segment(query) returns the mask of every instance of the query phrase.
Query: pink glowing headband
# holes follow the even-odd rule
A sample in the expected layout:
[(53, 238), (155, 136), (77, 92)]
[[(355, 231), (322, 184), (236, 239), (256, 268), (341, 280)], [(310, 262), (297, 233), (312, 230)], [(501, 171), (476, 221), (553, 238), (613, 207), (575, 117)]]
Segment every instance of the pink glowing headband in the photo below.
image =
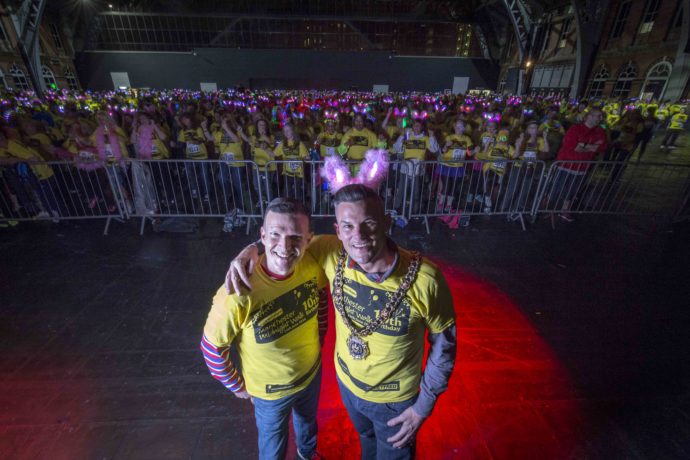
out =
[(388, 170), (388, 154), (384, 149), (367, 150), (364, 159), (360, 165), (359, 171), (356, 177), (352, 178), (350, 174), (350, 168), (338, 155), (331, 155), (325, 159), (324, 167), (321, 170), (321, 175), (327, 182), (329, 186), (329, 190), (334, 194), (341, 188), (347, 185), (354, 184), (361, 184), (375, 190), (386, 177)]

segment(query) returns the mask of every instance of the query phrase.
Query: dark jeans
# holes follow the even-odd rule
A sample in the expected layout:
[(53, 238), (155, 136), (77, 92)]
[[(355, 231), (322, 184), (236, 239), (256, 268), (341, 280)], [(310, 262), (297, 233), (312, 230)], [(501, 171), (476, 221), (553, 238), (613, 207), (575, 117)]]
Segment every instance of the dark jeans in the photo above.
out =
[(201, 193), (202, 197), (207, 197), (209, 194), (209, 172), (208, 163), (204, 160), (200, 160), (197, 162), (189, 161), (184, 163), (188, 182), (192, 194)]
[(275, 400), (266, 400), (255, 397), (253, 401), (258, 434), (259, 450), (259, 458), (263, 460), (284, 459), (286, 450), (288, 438), (288, 421), (292, 412), (297, 449), (303, 457), (310, 458), (316, 450), (317, 440), (317, 422), (316, 418), (321, 382), (321, 370), (319, 369), (308, 386), (297, 393)]
[(671, 146), (675, 146), (675, 143), (678, 137), (681, 132), (680, 130), (674, 130), (668, 129), (663, 140), (662, 139), (661, 145), (666, 147)]
[(224, 193), (225, 211), (227, 212), (233, 209), (242, 208), (245, 213), (252, 213), (251, 204), (251, 198), (249, 188), (249, 184), (246, 178), (246, 169), (244, 166), (240, 167), (235, 167), (223, 164), (220, 164), (220, 178)]
[(399, 449), (394, 447), (391, 443), (387, 442), (388, 438), (395, 435), (401, 428), (401, 424), (390, 427), (386, 423), (399, 415), (416, 401), (416, 397), (402, 402), (384, 403), (375, 403), (364, 400), (356, 396), (338, 380), (341, 397), (350, 419), (359, 435), (361, 447), (361, 460), (394, 460), (413, 459), (415, 455), (415, 443)]
[(501, 211), (508, 211), (518, 213), (530, 213), (531, 209), (526, 208), (527, 201), (531, 193), (535, 190), (539, 180), (539, 176), (535, 173), (536, 169), (534, 166), (524, 165), (517, 167), (514, 164), (509, 174), (507, 189), (502, 202)]

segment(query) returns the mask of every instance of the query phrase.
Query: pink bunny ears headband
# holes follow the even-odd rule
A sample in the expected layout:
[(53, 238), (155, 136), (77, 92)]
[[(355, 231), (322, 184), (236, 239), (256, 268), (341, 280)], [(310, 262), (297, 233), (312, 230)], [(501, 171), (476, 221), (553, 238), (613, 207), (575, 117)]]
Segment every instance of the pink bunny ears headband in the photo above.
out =
[(350, 168), (338, 155), (331, 155), (325, 159), (324, 167), (321, 170), (321, 176), (327, 181), (330, 191), (334, 194), (341, 188), (347, 185), (354, 184), (361, 184), (375, 190), (386, 177), (388, 170), (388, 155), (386, 151), (381, 149), (367, 151), (364, 160), (361, 162), (359, 171), (356, 177), (352, 178), (350, 174)]

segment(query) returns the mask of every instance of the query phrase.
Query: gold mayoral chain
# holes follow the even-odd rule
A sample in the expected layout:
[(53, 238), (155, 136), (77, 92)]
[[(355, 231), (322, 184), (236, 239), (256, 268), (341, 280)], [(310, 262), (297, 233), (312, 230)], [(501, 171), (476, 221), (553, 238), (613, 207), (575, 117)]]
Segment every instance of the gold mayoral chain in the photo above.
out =
[(422, 258), (418, 252), (412, 252), (412, 258), (407, 272), (399, 286), (382, 310), (377, 318), (366, 326), (358, 330), (347, 315), (344, 304), (343, 295), (344, 271), (347, 253), (343, 247), (339, 254), (335, 272), (333, 297), (334, 305), (340, 314), (344, 323), (351, 333), (347, 340), (347, 344), (349, 352), (353, 359), (362, 360), (366, 358), (369, 354), (369, 347), (363, 337), (370, 335), (391, 317), (411, 286), (419, 270)]

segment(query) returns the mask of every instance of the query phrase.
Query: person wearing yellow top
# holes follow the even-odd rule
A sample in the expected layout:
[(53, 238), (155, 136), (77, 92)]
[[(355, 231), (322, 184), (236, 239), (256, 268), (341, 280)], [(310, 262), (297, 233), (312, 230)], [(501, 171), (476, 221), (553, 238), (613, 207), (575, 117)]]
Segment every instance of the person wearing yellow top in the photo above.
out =
[(551, 150), (550, 151), (549, 159), (554, 158), (559, 150), (565, 134), (565, 130), (559, 118), (560, 117), (559, 113), (552, 109), (547, 115), (547, 120), (539, 126), (539, 131), (542, 132), (546, 131), (549, 145)]
[(153, 160), (163, 160), (169, 158), (170, 153), (165, 141), (168, 139), (168, 135), (154, 120), (149, 112), (142, 111), (134, 116), (130, 141), (134, 148), (136, 156), (139, 160), (149, 160), (132, 162), (131, 168), (133, 181), (135, 185), (134, 192), (134, 202), (135, 208), (139, 214), (150, 215), (159, 210), (161, 204), (169, 205), (173, 200), (174, 192), (171, 178), (174, 165), (168, 162), (159, 162), (152, 164)]
[(275, 149), (275, 155), (277, 159), (283, 160), (281, 171), (281, 178), (279, 182), (279, 188), (281, 196), (287, 196), (299, 199), (304, 201), (304, 161), (308, 159), (308, 152), (306, 148), (296, 135), (294, 128), (291, 124), (286, 124), (283, 128), (283, 140), (279, 143)]
[(220, 179), (224, 194), (225, 214), (229, 213), (234, 209), (238, 215), (244, 214), (244, 209), (251, 210), (251, 197), (247, 186), (249, 185), (246, 163), (238, 162), (244, 160), (243, 141), (238, 131), (239, 127), (230, 114), (226, 113), (221, 116), (217, 129), (210, 132), (202, 122), (202, 128), (207, 141), (213, 142), (220, 159), (226, 162), (220, 166)]
[(421, 186), (425, 170), (425, 166), (421, 163), (427, 159), (427, 152), (435, 157), (439, 151), (439, 146), (433, 134), (427, 135), (424, 131), (424, 126), (421, 120), (415, 120), (412, 125), (412, 129), (408, 129), (395, 142), (393, 149), (406, 162), (401, 167), (401, 172), (398, 177), (394, 199), (394, 206), (395, 210), (401, 210), (403, 199), (406, 195), (403, 181), (408, 180), (407, 196), (413, 200), (413, 207), (412, 212), (417, 212), (422, 203), (423, 186)]
[(465, 132), (466, 125), (462, 120), (458, 119), (455, 123), (454, 132), (446, 136), (441, 151), (439, 158), (441, 165), (437, 168), (435, 172), (436, 187), (434, 187), (436, 199), (436, 212), (441, 213), (449, 213), (452, 209), (454, 199), (458, 199), (462, 190), (465, 167), (464, 160), (472, 155), (472, 151), (475, 149), (473, 141)]
[[(330, 283), (335, 307), (335, 366), (342, 400), (359, 435), (361, 446), (361, 457), (366, 459), (385, 458), (412, 459), (415, 453), (414, 438), (425, 419), (430, 416), (439, 395), (446, 390), (454, 364), (457, 339), (453, 301), (443, 275), (437, 267), (417, 254), (399, 247), (386, 236), (391, 220), (385, 213), (383, 202), (375, 191), (359, 184), (351, 184), (340, 189), (334, 196), (337, 236), (323, 235), (315, 238), (307, 250), (323, 268)], [(259, 248), (250, 244), (234, 260), (227, 278), (236, 293), (241, 288), (240, 279), (246, 279), (247, 266), (258, 260)], [(427, 332), (430, 345), (427, 361), (422, 373), (425, 336)], [(253, 293), (257, 288), (248, 281)]]
[(539, 129), (537, 121), (530, 121), (526, 127), (526, 131), (520, 134), (516, 140), (515, 147), (511, 158), (519, 161), (513, 163), (509, 176), (508, 183), (502, 204), (502, 210), (510, 210), (509, 220), (517, 220), (522, 213), (531, 212), (525, 206), (530, 195), (535, 193), (542, 171), (536, 169), (537, 162), (542, 154), (549, 151), (547, 133), (543, 132), (540, 138)]
[(342, 134), (336, 131), (336, 121), (331, 119), (325, 119), (324, 122), (325, 130), (318, 135), (315, 143), (318, 147), (321, 159), (337, 154), (337, 147), (341, 144)]
[(370, 149), (375, 147), (377, 143), (376, 134), (364, 126), (364, 117), (360, 114), (355, 114), (353, 121), (354, 126), (347, 131), (343, 136), (341, 140), (341, 144), (338, 152), (347, 159), (352, 160), (361, 161), (364, 157), (365, 152)]
[(491, 144), (488, 148), (480, 150), (477, 154), (477, 159), (490, 161), (484, 163), (482, 168), (483, 172), (483, 186), (482, 188), (485, 211), (490, 211), (493, 201), (493, 197), (500, 195), (503, 179), (507, 166), (506, 160), (511, 159), (514, 154), (514, 147), (508, 144), (509, 132), (503, 128), (497, 134), (495, 143)]
[(96, 114), (96, 120), (98, 124), (90, 138), (91, 144), (95, 146), (96, 153), (101, 160), (105, 162), (106, 166), (105, 170), (112, 184), (116, 184), (124, 200), (124, 204), (130, 214), (134, 212), (132, 201), (126, 184), (128, 183), (126, 175), (127, 171), (127, 165), (124, 161), (129, 157), (127, 149), (126, 142), (129, 139), (124, 130), (117, 125), (114, 120), (107, 112), (101, 111)]
[(147, 160), (157, 160), (168, 159), (170, 156), (170, 152), (166, 142), (168, 135), (163, 128), (159, 126), (151, 116), (146, 112), (140, 112), (135, 116), (131, 131), (130, 142), (134, 147), (137, 158)]
[[(321, 378), (321, 345), (327, 324), (326, 280), (320, 265), (305, 251), (312, 236), (310, 229), (309, 212), (302, 204), (294, 200), (279, 198), (268, 204), (260, 232), (261, 240), (266, 250), (250, 279), (254, 289), (246, 295), (228, 294), (223, 286), (217, 291), (204, 328), (201, 349), (210, 373), (238, 398), (252, 400), (258, 431), (259, 459), (285, 459), (288, 437), (288, 424), (291, 412), (299, 458), (311, 458), (316, 453), (317, 437), (317, 411)], [(229, 357), (230, 346), (237, 350), (241, 366), (241, 374)]]
[[(404, 132), (406, 127), (406, 110), (401, 113), (395, 112), (391, 106), (387, 112), (386, 116), (382, 122), (381, 127), (385, 132), (389, 141), (392, 145)], [(391, 115), (395, 115), (395, 123), (391, 125), (389, 123)]]
[[(486, 154), (493, 146), (496, 142), (498, 125), (495, 121), (487, 121), (485, 125), (485, 130), (478, 134), (477, 139), (477, 147), (469, 153), (472, 160), (479, 160), (484, 159), (480, 157)], [(470, 178), (469, 192), (467, 196), (467, 202), (471, 203), (475, 200), (481, 203), (485, 202), (482, 193), (484, 186), (484, 177), (483, 168), (484, 164), (478, 161), (472, 162), (472, 172)]]
[[(58, 185), (52, 168), (45, 164), (34, 164), (25, 162), (43, 162), (44, 160), (38, 152), (17, 140), (11, 140), (6, 137), (4, 132), (0, 129), (0, 158), (3, 162), (18, 163), (16, 168), (3, 167), (3, 176), (14, 193), (21, 205), (31, 217), (47, 217), (51, 216), (55, 219), (60, 217), (61, 211), (57, 197), (60, 193)], [(29, 189), (38, 197), (43, 209), (38, 211)], [(22, 217), (20, 214), (14, 217)]]
[(56, 159), (55, 148), (52, 140), (49, 135), (45, 132), (39, 129), (39, 122), (28, 120), (22, 123), (22, 130), (24, 133), (24, 140), (28, 147), (30, 147), (34, 149), (41, 155), (42, 159), (49, 161)]
[[(186, 113), (180, 117), (180, 122), (181, 128), (178, 134), (177, 140), (181, 145), (187, 160), (207, 160), (208, 155), (205, 143), (205, 139), (202, 128), (195, 126), (194, 118), (192, 114)], [(188, 187), (191, 192), (192, 198), (196, 199), (199, 195), (199, 185), (203, 201), (210, 202), (209, 193), (209, 166), (206, 161), (202, 161), (198, 163), (191, 161), (185, 161), (185, 169)]]
[(274, 152), (275, 144), (275, 137), (271, 134), (268, 122), (265, 119), (259, 118), (254, 127), (254, 135), (248, 136), (239, 125), (237, 132), (244, 141), (248, 143), (251, 149), (251, 158), (256, 163), (259, 172), (258, 176), (253, 174), (255, 190), (262, 191), (264, 202), (277, 195), (277, 189), (276, 178), (277, 165), (273, 162), (277, 159)]
[(129, 157), (126, 144), (129, 138), (123, 129), (117, 125), (111, 116), (106, 112), (98, 112), (96, 115), (97, 125), (90, 137), (90, 143), (96, 147), (96, 152), (101, 160), (105, 161), (107, 165), (114, 165), (115, 163), (124, 164), (124, 160)]
[(678, 112), (672, 115), (669, 124), (667, 131), (664, 138), (661, 143), (661, 149), (676, 149), (675, 143), (678, 137), (683, 131), (688, 117), (686, 113), (687, 109), (686, 106), (679, 106)]

